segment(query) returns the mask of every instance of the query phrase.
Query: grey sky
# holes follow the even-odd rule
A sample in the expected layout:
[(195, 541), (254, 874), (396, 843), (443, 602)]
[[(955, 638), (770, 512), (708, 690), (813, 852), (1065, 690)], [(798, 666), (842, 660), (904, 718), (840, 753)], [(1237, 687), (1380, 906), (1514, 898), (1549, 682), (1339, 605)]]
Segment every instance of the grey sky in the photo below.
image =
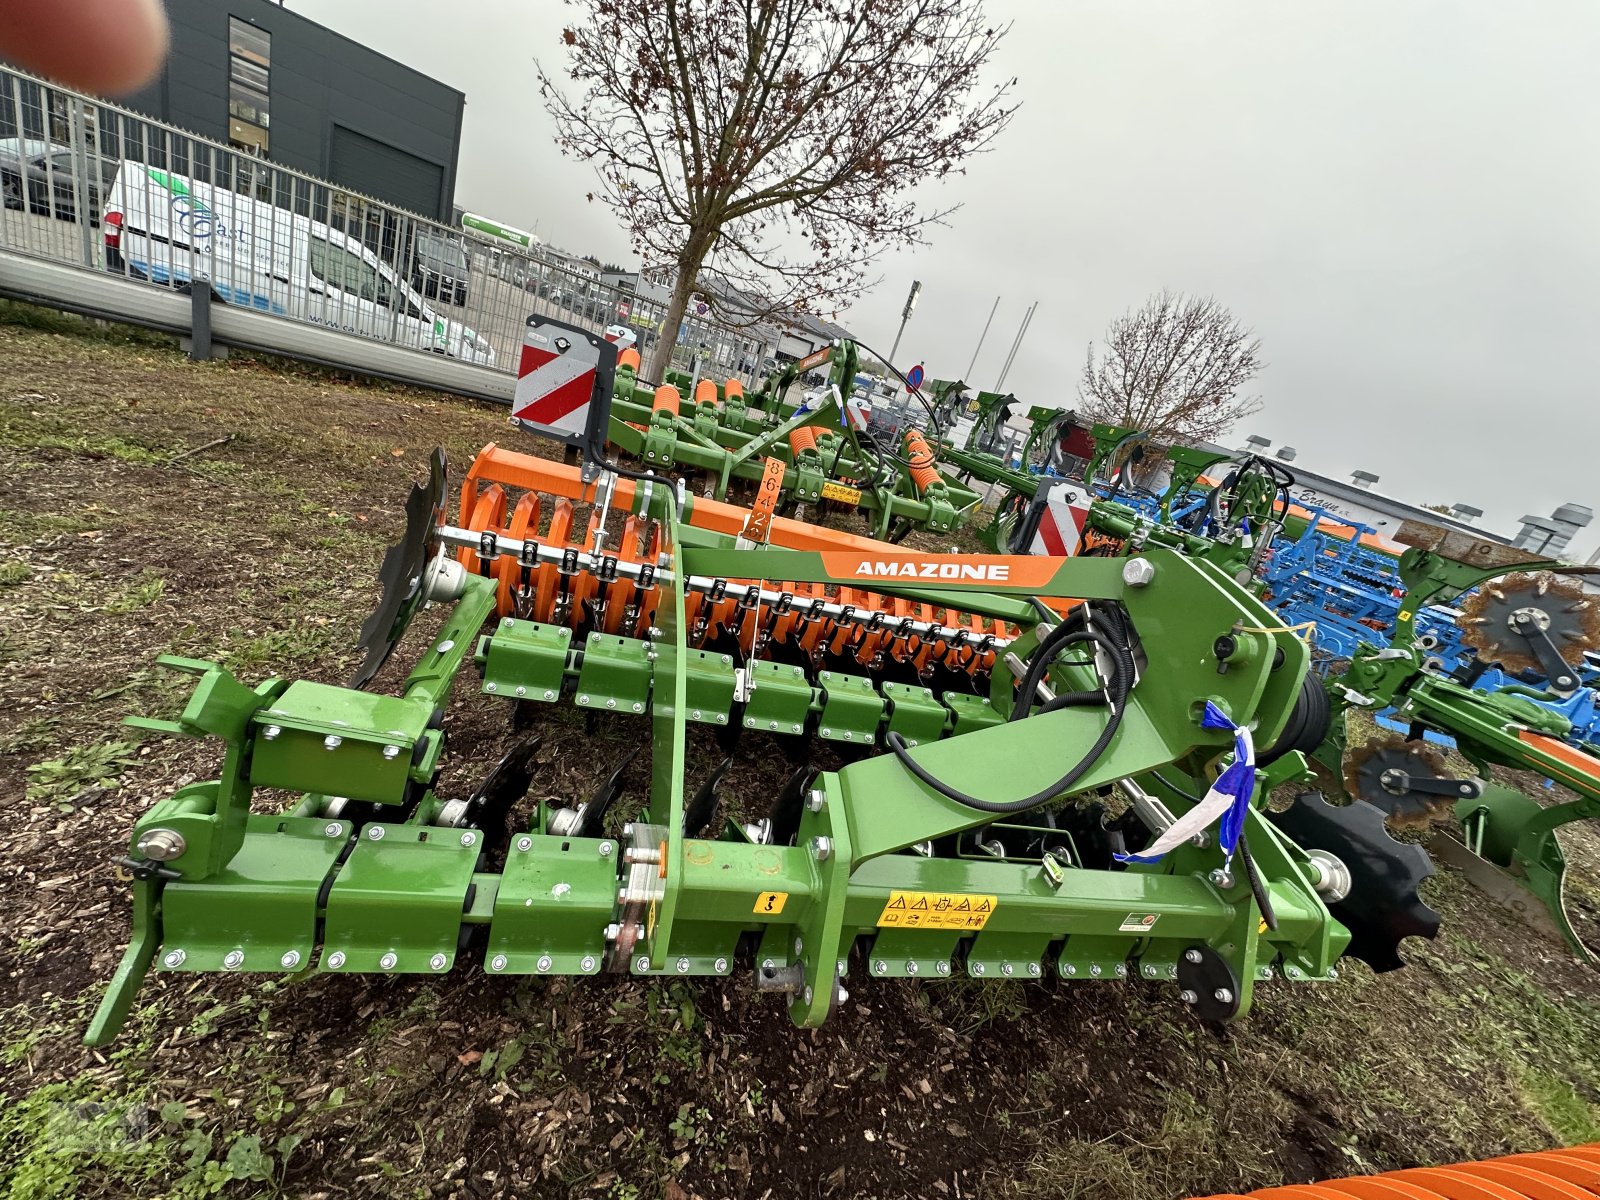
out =
[[(1483, 507), (1487, 526), (1510, 534), (1523, 512), (1547, 513), (1564, 500), (1600, 506), (1587, 460), (1600, 437), (1591, 383), (1600, 375), (1600, 177), (1599, 7), (1584, 0), (1512, 4), (1499, 0), (1340, 0), (1336, 3), (988, 0), (994, 18), (1016, 21), (995, 72), (1018, 75), (1023, 109), (997, 146), (929, 200), (964, 205), (927, 248), (884, 261), (882, 284), (840, 318), (873, 345), (888, 349), (911, 278), (925, 287), (901, 348), (901, 365), (923, 359), (931, 376), (963, 374), (995, 295), (1004, 296), (971, 382), (992, 385), (1027, 304), (1042, 302), (1006, 385), (1026, 403), (1071, 405), (1085, 348), (1111, 317), (1164, 286), (1217, 295), (1260, 334), (1269, 366), (1258, 382), (1265, 409), (1235, 430), (1297, 446), (1302, 465), (1342, 478), (1358, 466), (1381, 474), (1380, 489), (1418, 503), (1463, 501)], [(289, 0), (290, 7), (465, 91), (467, 98), (457, 202), (528, 228), (567, 248), (632, 262), (625, 239), (603, 207), (585, 201), (592, 173), (556, 152), (533, 78), (533, 56), (558, 67), (564, 6), (549, 0), (471, 0), (448, 6), (414, 0)]]

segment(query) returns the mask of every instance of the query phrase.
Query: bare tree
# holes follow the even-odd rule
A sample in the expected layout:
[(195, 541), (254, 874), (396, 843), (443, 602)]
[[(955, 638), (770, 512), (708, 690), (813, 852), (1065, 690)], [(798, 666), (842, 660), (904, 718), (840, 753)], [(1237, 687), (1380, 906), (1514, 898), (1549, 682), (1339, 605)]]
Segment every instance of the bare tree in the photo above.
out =
[(1156, 445), (1217, 439), (1237, 420), (1260, 410), (1259, 398), (1239, 395), (1263, 366), (1259, 340), (1214, 298), (1185, 296), (1165, 290), (1110, 324), (1099, 350), (1091, 343), (1080, 383), (1080, 412), (1093, 421), (1142, 429)]
[(597, 196), (619, 213), (646, 264), (671, 264), (676, 280), (648, 375), (662, 377), (689, 298), (699, 289), (710, 303), (732, 293), (748, 311), (829, 311), (864, 288), (866, 265), (891, 247), (920, 243), (927, 227), (949, 214), (918, 205), (916, 187), (960, 171), (964, 158), (986, 147), (1016, 111), (1006, 100), (1015, 80), (980, 89), (979, 76), (1006, 30), (986, 23), (979, 0), (569, 0), (586, 18), (563, 33), (571, 93), (539, 68), (541, 92), (567, 155), (594, 160), (602, 183)]

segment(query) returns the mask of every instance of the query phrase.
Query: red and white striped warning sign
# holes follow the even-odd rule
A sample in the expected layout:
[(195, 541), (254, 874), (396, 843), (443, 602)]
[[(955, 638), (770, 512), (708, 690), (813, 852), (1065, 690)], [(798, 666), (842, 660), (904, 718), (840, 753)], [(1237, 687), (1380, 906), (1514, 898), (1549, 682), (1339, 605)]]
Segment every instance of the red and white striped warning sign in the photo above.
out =
[(1063, 481), (1042, 484), (1035, 501), (1043, 500), (1037, 529), (1029, 546), (1030, 554), (1058, 557), (1074, 556), (1077, 552), (1088, 513), (1088, 507), (1081, 502), (1080, 494), (1069, 488)]
[(584, 343), (530, 326), (525, 335), (512, 409), (514, 417), (566, 434), (582, 434), (585, 428), (589, 404), (593, 399), (597, 364), (592, 349)]

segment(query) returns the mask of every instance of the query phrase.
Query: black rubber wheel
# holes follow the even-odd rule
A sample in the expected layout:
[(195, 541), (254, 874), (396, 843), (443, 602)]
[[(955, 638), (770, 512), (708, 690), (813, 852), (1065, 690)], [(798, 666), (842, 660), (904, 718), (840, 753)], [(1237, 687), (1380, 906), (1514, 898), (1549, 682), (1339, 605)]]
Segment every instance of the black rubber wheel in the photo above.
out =
[(1319, 678), (1311, 672), (1305, 676), (1293, 711), (1283, 731), (1271, 747), (1258, 757), (1258, 765), (1266, 766), (1292, 751), (1311, 752), (1325, 739), (1330, 723), (1330, 709), (1327, 694)]

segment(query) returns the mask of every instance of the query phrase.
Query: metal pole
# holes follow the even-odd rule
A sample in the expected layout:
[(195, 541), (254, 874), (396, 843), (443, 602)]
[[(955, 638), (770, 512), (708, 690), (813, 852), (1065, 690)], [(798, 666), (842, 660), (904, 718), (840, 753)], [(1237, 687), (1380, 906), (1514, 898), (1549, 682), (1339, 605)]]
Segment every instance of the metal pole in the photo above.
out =
[(922, 286), (920, 281), (914, 281), (912, 285), (903, 309), (901, 322), (892, 346), (888, 366), (892, 369), (906, 324), (913, 312)]
[(1035, 301), (1027, 311), (1013, 345), (996, 383), (996, 391), (1000, 391), (1003, 387), (1006, 376), (1026, 333), (1039, 302)]
[(988, 332), (999, 303), (1000, 296), (997, 296), (975, 349), (973, 357), (966, 374), (968, 378), (972, 376), (979, 352)]

